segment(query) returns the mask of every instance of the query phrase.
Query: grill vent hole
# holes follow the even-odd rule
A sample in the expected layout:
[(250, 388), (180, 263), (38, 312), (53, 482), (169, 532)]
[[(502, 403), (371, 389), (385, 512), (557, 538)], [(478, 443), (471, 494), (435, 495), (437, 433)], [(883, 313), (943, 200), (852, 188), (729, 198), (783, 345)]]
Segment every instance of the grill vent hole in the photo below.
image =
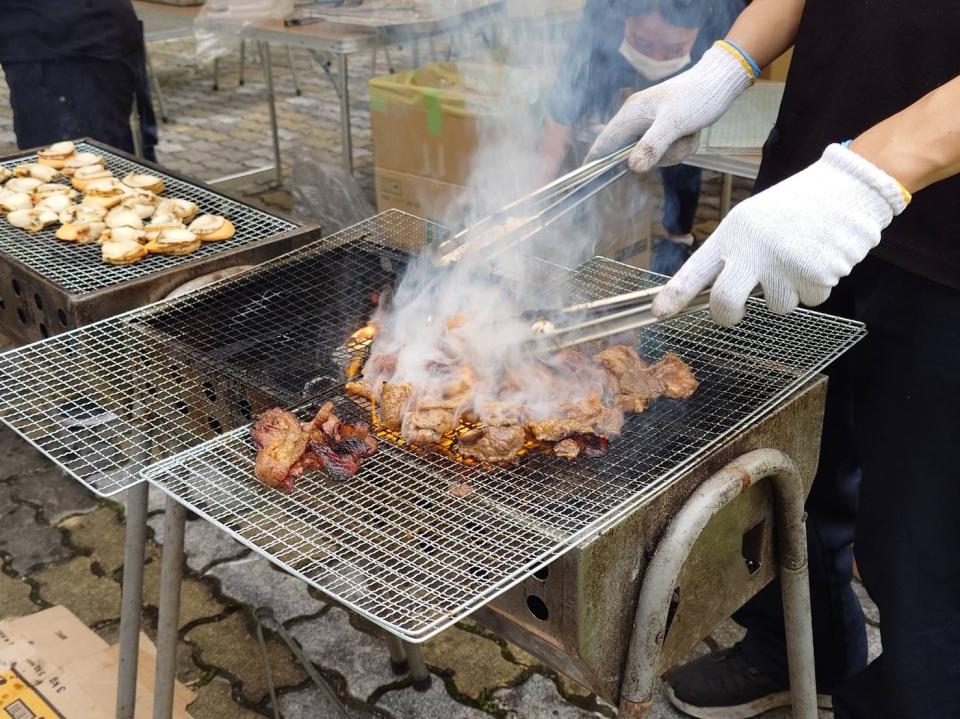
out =
[(539, 596), (531, 594), (527, 597), (526, 602), (529, 610), (534, 617), (541, 621), (546, 621), (549, 616), (549, 610), (544, 600)]
[(185, 415), (189, 414), (190, 410), (189, 406), (186, 402), (182, 400), (178, 400), (174, 405), (175, 408)]
[(1, 296), (0, 298), (0, 311), (3, 311), (5, 308), (5, 302)]
[(221, 434), (223, 430), (222, 425), (216, 418), (212, 417), (207, 418), (208, 425), (213, 432), (217, 434)]
[(25, 325), (26, 323), (26, 318), (25, 313), (24, 313), (22, 308), (17, 308), (16, 313), (18, 318), (21, 323)]
[(37, 308), (37, 309), (42, 310), (43, 308), (43, 304), (42, 299), (39, 294), (35, 293), (34, 298), (35, 304)]
[(62, 327), (67, 327), (67, 317), (63, 309), (59, 309), (57, 312), (58, 321)]
[(238, 402), (238, 406), (241, 416), (250, 421), (253, 417), (253, 412), (252, 407), (250, 403), (246, 397), (241, 397)]
[(748, 571), (751, 575), (755, 573), (760, 569), (762, 562), (762, 553), (765, 524), (765, 520), (761, 520), (746, 532), (743, 536), (742, 540), (741, 553)]
[(544, 566), (537, 570), (532, 576), (536, 579), (540, 581), (546, 581), (549, 576), (550, 570), (549, 566)]
[(42, 337), (47, 338), (51, 335), (50, 334), (45, 324), (41, 323), (40, 325), (39, 323), (39, 329), (42, 336)]
[(15, 279), (13, 280), (12, 281), (12, 287), (14, 292), (18, 297), (21, 293), (21, 289), (19, 284), (17, 280)]

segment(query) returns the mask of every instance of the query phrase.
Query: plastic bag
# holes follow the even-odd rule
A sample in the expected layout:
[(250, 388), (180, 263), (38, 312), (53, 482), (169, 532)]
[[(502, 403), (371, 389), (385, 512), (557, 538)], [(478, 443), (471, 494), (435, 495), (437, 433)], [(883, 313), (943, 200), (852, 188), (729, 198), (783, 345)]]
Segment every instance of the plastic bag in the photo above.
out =
[(194, 33), (198, 58), (203, 61), (210, 61), (224, 56), (239, 48), (242, 33), (245, 27), (253, 23), (272, 19), (281, 20), (293, 14), (294, 0), (206, 0), (194, 22)]
[(340, 166), (322, 162), (314, 157), (296, 158), (292, 174), (292, 193), (294, 200), (293, 214), (302, 220), (320, 224), (325, 234), (333, 232), (370, 217), (376, 213), (357, 181)]

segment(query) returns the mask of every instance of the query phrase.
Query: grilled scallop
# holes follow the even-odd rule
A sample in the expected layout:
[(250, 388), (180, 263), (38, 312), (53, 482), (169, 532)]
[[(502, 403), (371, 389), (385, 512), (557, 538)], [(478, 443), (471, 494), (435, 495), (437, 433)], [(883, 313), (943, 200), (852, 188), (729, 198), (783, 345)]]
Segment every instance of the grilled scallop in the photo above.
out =
[(159, 193), (163, 191), (164, 185), (162, 178), (154, 175), (146, 174), (129, 174), (122, 179), (123, 184), (130, 188), (142, 190), (148, 190), (155, 193)]
[(91, 181), (86, 185), (83, 202), (87, 204), (94, 204), (99, 205), (108, 209), (112, 208), (119, 204), (123, 198), (123, 189), (119, 182), (114, 178), (106, 178)]
[(118, 206), (112, 209), (107, 213), (105, 221), (108, 227), (112, 229), (119, 227), (131, 227), (137, 229), (143, 229), (143, 222), (139, 214), (131, 209)]
[(156, 239), (160, 233), (169, 230), (186, 229), (182, 221), (177, 217), (167, 212), (162, 212), (158, 209), (154, 214), (149, 224), (144, 227), (148, 240)]
[(188, 229), (195, 234), (203, 241), (220, 241), (229, 239), (234, 236), (236, 230), (234, 226), (230, 221), (220, 215), (205, 214), (199, 216), (190, 223)]
[(73, 200), (66, 194), (51, 194), (38, 199), (37, 208), (43, 208), (58, 213), (63, 212), (75, 207)]
[(38, 164), (44, 165), (58, 169), (62, 169), (67, 161), (75, 154), (76, 148), (73, 142), (69, 141), (62, 141), (53, 144), (46, 148), (38, 151)]
[(0, 211), (7, 213), (17, 210), (32, 208), (34, 203), (29, 194), (22, 192), (17, 192), (4, 188), (0, 193)]
[(27, 163), (29, 164), (20, 165), (14, 168), (13, 173), (18, 177), (28, 177), (41, 181), (39, 182), (47, 183), (51, 182), (59, 176), (60, 172), (55, 168), (37, 163)]
[(185, 222), (189, 222), (194, 218), (198, 211), (198, 206), (191, 201), (182, 199), (172, 198), (162, 200), (157, 207), (157, 213), (164, 212), (175, 216)]
[(63, 174), (68, 177), (72, 177), (81, 168), (99, 165), (101, 166), (105, 165), (105, 158), (96, 154), (88, 152), (81, 152), (66, 160), (62, 170)]
[(103, 222), (85, 222), (75, 221), (63, 224), (56, 230), (55, 235), (58, 239), (84, 244), (92, 242), (98, 239), (105, 230), (107, 225)]
[(132, 240), (145, 245), (147, 241), (145, 232), (141, 229), (137, 229), (132, 227), (122, 226), (114, 228), (108, 228), (98, 240), (102, 243), (109, 241), (123, 241)]
[(8, 168), (0, 166), (0, 185), (1, 185), (14, 176), (14, 172)]
[(43, 182), (40, 180), (30, 177), (16, 177), (11, 179), (4, 185), (4, 189), (9, 191), (25, 193), (29, 194), (34, 192)]
[(161, 231), (156, 238), (148, 241), (145, 248), (152, 253), (170, 255), (184, 255), (196, 251), (200, 246), (200, 241), (195, 234), (185, 229), (172, 229)]
[(125, 194), (120, 206), (133, 210), (144, 220), (149, 218), (155, 213), (156, 207), (160, 200), (153, 192), (144, 190), (133, 190), (132, 192)]
[(15, 210), (7, 215), (7, 219), (13, 226), (33, 232), (39, 231), (57, 222), (58, 218), (58, 214), (46, 208), (32, 208), (28, 209)]
[(38, 186), (32, 193), (33, 199), (38, 202), (44, 198), (53, 195), (64, 195), (73, 200), (78, 196), (78, 192), (69, 186), (57, 183), (45, 183)]
[(121, 265), (132, 264), (139, 261), (147, 255), (147, 249), (137, 241), (125, 239), (112, 239), (101, 244), (101, 255), (103, 261), (110, 264)]
[(78, 168), (72, 175), (71, 183), (76, 190), (84, 192), (88, 184), (95, 180), (112, 178), (113, 174), (110, 170), (99, 164), (94, 164)]

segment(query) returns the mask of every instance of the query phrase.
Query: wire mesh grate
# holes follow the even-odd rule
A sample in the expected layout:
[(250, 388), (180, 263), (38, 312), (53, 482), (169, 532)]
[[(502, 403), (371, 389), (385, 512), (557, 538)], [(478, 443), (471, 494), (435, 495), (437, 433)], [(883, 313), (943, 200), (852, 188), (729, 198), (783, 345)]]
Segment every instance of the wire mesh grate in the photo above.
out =
[[(645, 413), (631, 417), (605, 457), (568, 463), (532, 450), (518, 467), (460, 464), (444, 454), (413, 450), (386, 441), (355, 478), (338, 484), (310, 474), (290, 496), (265, 488), (254, 479), (249, 424), (255, 412), (278, 403), (308, 414), (329, 397), (346, 419), (368, 419), (368, 410), (343, 394), (344, 368), (354, 351), (344, 342), (374, 311), (370, 295), (396, 283), (411, 250), (441, 228), (392, 210), (257, 268), (251, 272), (178, 299), (159, 303), (0, 355), (0, 418), (100, 494), (113, 494), (143, 476), (268, 558), (386, 629), (413, 641), (422, 641), (499, 595), (547, 562), (656, 495), (715, 448), (746, 429), (864, 334), (862, 325), (805, 310), (779, 317), (752, 302), (745, 320), (734, 329), (717, 328), (703, 312), (644, 329), (637, 344), (641, 354), (654, 360), (671, 349), (692, 365), (702, 384), (689, 401), (660, 399)], [(649, 273), (597, 257), (572, 271), (545, 266), (541, 282), (564, 282), (572, 302), (628, 291), (661, 281)], [(471, 487), (469, 497), (452, 496), (453, 485)]]
[[(149, 467), (144, 476), (273, 561), (388, 630), (414, 642), (424, 640), (483, 605), (571, 547), (652, 498), (717, 447), (742, 432), (864, 335), (861, 324), (803, 310), (783, 317), (768, 313), (760, 302), (751, 302), (745, 321), (732, 330), (716, 327), (703, 312), (644, 329), (637, 344), (641, 354), (653, 360), (672, 350), (692, 365), (702, 384), (690, 400), (659, 399), (644, 414), (631, 416), (622, 434), (605, 457), (569, 463), (532, 450), (516, 468), (462, 464), (441, 453), (409, 449), (386, 441), (355, 478), (340, 484), (311, 475), (289, 496), (260, 486), (252, 475), (254, 451), (245, 426)], [(344, 243), (320, 253), (299, 254), (249, 278), (196, 298), (191, 304), (155, 312), (145, 322), (213, 370), (301, 408), (304, 417), (329, 397), (343, 417), (367, 420), (367, 410), (344, 394), (339, 384), (345, 355), (344, 338), (365, 322), (372, 310), (368, 295), (394, 280), (400, 268), (396, 256), (377, 245), (385, 240), (382, 219), (341, 233)], [(642, 271), (597, 257), (565, 275), (570, 300), (586, 300), (637, 289), (662, 280)], [(262, 298), (255, 311), (232, 327), (211, 321), (230, 307), (245, 307), (243, 299)], [(390, 232), (422, 234), (413, 218), (403, 218)], [(472, 489), (468, 497), (452, 496), (453, 485)], [(545, 274), (556, 279), (556, 267)]]
[[(0, 223), (0, 250), (6, 253), (70, 293), (81, 295), (110, 287), (191, 261), (209, 257), (223, 251), (285, 232), (297, 226), (292, 222), (231, 199), (214, 191), (177, 178), (151, 167), (144, 166), (92, 144), (78, 142), (77, 151), (96, 153), (106, 158), (106, 165), (118, 179), (130, 173), (150, 173), (163, 178), (165, 187), (161, 197), (187, 199), (197, 204), (201, 213), (219, 214), (229, 218), (236, 228), (234, 237), (223, 242), (203, 243), (196, 252), (182, 256), (152, 255), (135, 264), (118, 266), (104, 263), (101, 258), (100, 246), (95, 243), (80, 245), (56, 239), (53, 228), (35, 233), (28, 233), (5, 222)], [(36, 156), (26, 156), (1, 162), (0, 167), (12, 168), (18, 165), (36, 161)]]

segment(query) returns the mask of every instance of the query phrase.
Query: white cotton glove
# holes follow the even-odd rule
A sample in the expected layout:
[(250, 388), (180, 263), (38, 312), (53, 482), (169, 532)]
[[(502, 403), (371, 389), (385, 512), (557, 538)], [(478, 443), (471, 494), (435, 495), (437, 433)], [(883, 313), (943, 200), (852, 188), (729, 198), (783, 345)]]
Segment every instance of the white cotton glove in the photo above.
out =
[(646, 172), (658, 165), (672, 165), (680, 163), (696, 151), (699, 141), (699, 131), (717, 120), (741, 93), (753, 84), (755, 78), (746, 61), (733, 49), (719, 42), (709, 49), (693, 67), (673, 78), (631, 95), (598, 137), (587, 156), (587, 161), (613, 153), (634, 141), (638, 141), (628, 160), (629, 167), (636, 172)]
[(713, 319), (720, 325), (731, 326), (742, 320), (748, 296), (759, 283), (762, 287), (769, 310), (782, 314), (792, 311), (800, 303), (813, 306), (823, 303), (839, 280), (850, 272), (881, 239), (881, 231), (908, 205), (909, 193), (893, 178), (853, 151), (832, 143), (816, 163), (737, 205), (657, 296), (652, 310), (660, 318), (673, 316), (712, 283), (710, 309)]

